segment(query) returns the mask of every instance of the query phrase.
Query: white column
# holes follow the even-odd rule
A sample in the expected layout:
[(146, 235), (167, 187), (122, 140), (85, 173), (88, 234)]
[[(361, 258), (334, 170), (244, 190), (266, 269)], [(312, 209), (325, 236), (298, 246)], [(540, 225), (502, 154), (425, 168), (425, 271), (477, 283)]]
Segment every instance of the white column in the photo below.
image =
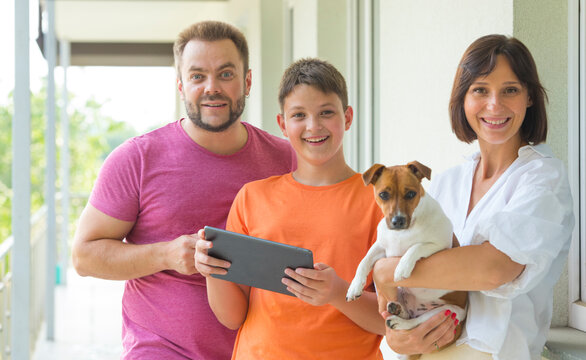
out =
[(69, 256), (68, 253), (68, 245), (69, 201), (69, 175), (70, 165), (69, 142), (69, 119), (67, 111), (68, 104), (67, 70), (70, 63), (70, 43), (66, 40), (60, 40), (60, 60), (63, 71), (62, 109), (61, 114), (61, 121), (63, 142), (61, 152), (62, 190), (61, 188), (62, 200), (62, 215), (63, 219), (61, 235), (61, 250), (60, 254), (61, 282), (64, 286), (67, 282), (67, 273)]
[(44, 41), (46, 57), (48, 65), (47, 86), (47, 127), (45, 135), (46, 157), (46, 188), (45, 203), (47, 207), (46, 269), (45, 300), (45, 308), (46, 332), (47, 340), (54, 341), (55, 283), (56, 261), (56, 209), (55, 198), (56, 188), (55, 184), (56, 180), (56, 132), (55, 85), (54, 72), (56, 61), (55, 16), (55, 5), (54, 0), (46, 0), (46, 7), (48, 23), (47, 30)]
[(29, 29), (29, 1), (14, 0), (15, 12), (15, 68), (14, 109), (12, 142), (13, 155), (12, 172), (13, 198), (12, 205), (12, 228), (14, 239), (12, 258), (12, 274), (11, 325), (12, 333), (10, 358), (15, 359), (30, 359), (30, 315), (29, 311), (31, 302), (30, 257), (31, 252), (30, 239), (30, 193), (31, 189), (30, 176), (30, 166), (31, 162), (30, 149), (31, 138), (30, 78)]

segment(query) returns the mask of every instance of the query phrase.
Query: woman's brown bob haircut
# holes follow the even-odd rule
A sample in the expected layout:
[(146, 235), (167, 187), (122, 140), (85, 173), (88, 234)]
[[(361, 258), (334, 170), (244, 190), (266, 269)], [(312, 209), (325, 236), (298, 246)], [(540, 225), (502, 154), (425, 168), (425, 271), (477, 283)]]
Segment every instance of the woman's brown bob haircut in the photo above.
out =
[(502, 35), (486, 35), (473, 42), (464, 53), (457, 70), (454, 81), (449, 105), (449, 109), (452, 128), (458, 139), (468, 144), (477, 139), (477, 135), (469, 125), (465, 115), (464, 104), (466, 95), (471, 85), (477, 78), (485, 76), (492, 72), (496, 64), (497, 57), (501, 55), (505, 56), (513, 71), (523, 86), (527, 88), (532, 105), (528, 108), (519, 134), (523, 140), (531, 144), (538, 144), (546, 140), (547, 132), (547, 116), (545, 108), (547, 97), (545, 90), (540, 83), (535, 63), (531, 54), (525, 45), (515, 38)]
[(313, 86), (317, 88), (325, 94), (331, 93), (335, 93), (340, 99), (344, 110), (346, 110), (348, 103), (348, 97), (346, 83), (341, 73), (331, 64), (326, 61), (314, 58), (301, 59), (292, 64), (286, 69), (280, 82), (278, 99), (280, 106), (281, 112), (283, 112), (284, 101), (287, 96), (294, 91), (295, 86), (302, 84)]
[(246, 39), (240, 30), (229, 24), (217, 21), (205, 21), (196, 23), (185, 29), (179, 34), (173, 46), (174, 58), (178, 78), (181, 79), (181, 62), (184, 49), (188, 42), (192, 40), (207, 41), (216, 41), (228, 39), (232, 41), (236, 47), (239, 53), (244, 66), (244, 74), (247, 73), (249, 65), (249, 52)]

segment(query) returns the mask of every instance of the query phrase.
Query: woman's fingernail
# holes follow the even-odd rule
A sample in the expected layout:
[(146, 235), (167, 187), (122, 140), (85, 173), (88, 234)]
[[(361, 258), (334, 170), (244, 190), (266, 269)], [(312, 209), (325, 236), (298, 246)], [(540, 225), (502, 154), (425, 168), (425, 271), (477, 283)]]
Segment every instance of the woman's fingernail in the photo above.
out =
[(456, 313), (453, 313), (451, 316), (452, 319), (455, 319), (457, 315)]
[(457, 326), (459, 322), (459, 321), (457, 318), (455, 321), (455, 325)]
[(449, 316), (451, 312), (450, 310), (446, 310), (444, 314), (446, 315), (444, 316)]
[(458, 333), (457, 332), (457, 329), (454, 329), (454, 334)]

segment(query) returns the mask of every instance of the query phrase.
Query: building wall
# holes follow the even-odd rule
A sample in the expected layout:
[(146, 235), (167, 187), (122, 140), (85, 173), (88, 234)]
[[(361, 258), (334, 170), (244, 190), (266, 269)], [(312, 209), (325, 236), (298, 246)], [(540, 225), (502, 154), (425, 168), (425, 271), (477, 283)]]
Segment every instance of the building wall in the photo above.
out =
[(494, 33), (513, 34), (513, 5), (511, 0), (500, 0), (485, 2), (455, 0), (433, 1), (416, 0), (412, 1), (391, 0), (380, 2), (380, 133), (374, 135), (380, 137), (380, 162), (387, 164), (400, 164), (415, 160), (432, 167), (432, 176), (462, 161), (462, 156), (476, 150), (476, 144), (467, 145), (458, 141), (451, 131), (448, 114), (448, 102), (457, 65), (464, 51), (472, 41), (483, 35)]
[[(556, 156), (563, 160), (567, 164), (568, 140), (568, 77), (567, 73), (568, 59), (568, 10), (566, 1), (530, 0), (515, 0), (514, 7), (514, 36), (518, 37), (529, 49), (532, 53), (536, 62), (541, 81), (547, 92), (549, 100), (547, 108), (549, 129), (547, 142), (551, 147)], [(568, 326), (568, 274), (566, 268), (554, 290), (554, 310), (552, 322), (552, 326)]]

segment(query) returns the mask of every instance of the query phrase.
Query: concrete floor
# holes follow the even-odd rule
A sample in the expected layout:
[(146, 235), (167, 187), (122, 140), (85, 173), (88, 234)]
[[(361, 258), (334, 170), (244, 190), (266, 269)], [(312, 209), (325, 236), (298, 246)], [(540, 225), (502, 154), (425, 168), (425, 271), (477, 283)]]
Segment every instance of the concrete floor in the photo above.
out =
[(112, 360), (119, 359), (122, 351), (121, 340), (121, 299), (124, 285), (123, 281), (110, 281), (92, 278), (82, 278), (73, 271), (69, 271), (68, 276), (68, 285), (56, 287), (55, 302), (55, 341), (46, 341), (45, 329), (41, 330), (32, 359), (37, 360), (77, 360), (81, 359), (94, 360)]
[[(74, 271), (70, 270), (67, 277), (68, 281), (67, 286), (57, 286), (55, 297), (56, 310), (55, 317), (55, 341), (47, 341), (45, 329), (42, 329), (31, 360), (118, 360), (122, 351), (121, 338), (121, 301), (124, 285), (124, 281), (110, 281), (87, 277), (83, 278), (77, 275)], [(396, 359), (396, 356), (383, 341), (381, 349), (386, 360)]]

